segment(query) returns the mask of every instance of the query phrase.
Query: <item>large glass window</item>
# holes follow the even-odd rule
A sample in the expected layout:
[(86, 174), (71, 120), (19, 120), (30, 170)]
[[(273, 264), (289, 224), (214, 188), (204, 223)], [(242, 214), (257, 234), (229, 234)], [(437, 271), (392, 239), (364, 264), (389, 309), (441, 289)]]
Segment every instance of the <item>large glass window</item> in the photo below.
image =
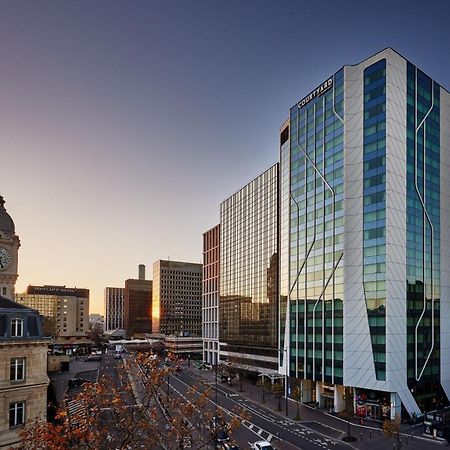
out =
[(9, 427), (12, 428), (20, 426), (24, 424), (25, 416), (25, 402), (21, 401), (22, 402), (18, 402), (10, 403), (9, 410)]
[(290, 160), (282, 162), (282, 174), (286, 168), (290, 171), (290, 189), (289, 193), (290, 221), (288, 225), (289, 252), (288, 285), (290, 316), (290, 376), (333, 383), (342, 384), (343, 349), (342, 342), (342, 304), (343, 224), (343, 120), (344, 114), (343, 69), (333, 76), (333, 87), (321, 96), (317, 97), (306, 105), (299, 104), (291, 108), (290, 121)]
[(386, 106), (386, 60), (384, 59), (364, 69), (364, 98), (363, 159), (364, 163), (363, 182), (363, 203), (364, 207), (363, 222), (363, 237), (364, 259), (363, 271), (364, 289), (376, 376), (378, 380), (385, 380), (386, 372), (386, 348), (385, 344), (386, 324), (386, 294), (385, 287), (386, 271), (385, 264), (380, 260), (372, 258), (376, 255), (385, 255), (385, 245), (386, 227), (385, 223), (386, 209), (385, 199), (386, 195), (386, 120), (385, 116)]
[(440, 86), (409, 62), (407, 68), (407, 198), (406, 219), (407, 241), (407, 326), (408, 342), (407, 347), (408, 385), (422, 410), (436, 409), (441, 406), (444, 395), (440, 386), (440, 336), (439, 321), (440, 285), (440, 106)]
[(10, 363), (10, 380), (13, 381), (23, 381), (25, 378), (25, 358), (21, 357), (17, 358), (11, 358)]

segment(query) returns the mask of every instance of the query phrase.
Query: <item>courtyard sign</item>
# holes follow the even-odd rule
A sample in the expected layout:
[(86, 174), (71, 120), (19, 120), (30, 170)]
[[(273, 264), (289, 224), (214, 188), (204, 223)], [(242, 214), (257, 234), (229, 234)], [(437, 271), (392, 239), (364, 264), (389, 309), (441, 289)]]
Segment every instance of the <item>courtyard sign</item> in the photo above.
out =
[(298, 108), (301, 108), (308, 104), (311, 101), (317, 97), (321, 96), (333, 86), (333, 78), (330, 78), (324, 82), (317, 88), (312, 92), (301, 100), (298, 104)]

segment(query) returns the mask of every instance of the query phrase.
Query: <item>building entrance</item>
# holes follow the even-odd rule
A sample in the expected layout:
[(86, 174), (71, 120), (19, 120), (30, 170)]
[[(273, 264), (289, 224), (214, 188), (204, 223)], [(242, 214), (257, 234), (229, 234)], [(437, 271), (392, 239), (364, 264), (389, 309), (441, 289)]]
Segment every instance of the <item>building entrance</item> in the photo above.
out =
[(321, 395), (321, 402), (320, 407), (328, 411), (330, 410), (334, 410), (334, 397), (327, 396)]

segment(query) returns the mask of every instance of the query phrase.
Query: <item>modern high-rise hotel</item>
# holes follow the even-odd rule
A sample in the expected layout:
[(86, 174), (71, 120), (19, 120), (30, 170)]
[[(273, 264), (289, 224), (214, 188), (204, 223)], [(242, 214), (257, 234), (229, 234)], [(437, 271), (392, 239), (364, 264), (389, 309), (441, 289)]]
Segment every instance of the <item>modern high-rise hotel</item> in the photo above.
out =
[(421, 70), (391, 49), (386, 49), (358, 64), (346, 66), (333, 74), (291, 108), (289, 118), (280, 131), (280, 299), (279, 318), (280, 372), (285, 373), (287, 361), (291, 386), (301, 384), (303, 401), (313, 401), (338, 411), (355, 407), (357, 414), (381, 418), (404, 412), (417, 415), (447, 403), (450, 396), (450, 94)]

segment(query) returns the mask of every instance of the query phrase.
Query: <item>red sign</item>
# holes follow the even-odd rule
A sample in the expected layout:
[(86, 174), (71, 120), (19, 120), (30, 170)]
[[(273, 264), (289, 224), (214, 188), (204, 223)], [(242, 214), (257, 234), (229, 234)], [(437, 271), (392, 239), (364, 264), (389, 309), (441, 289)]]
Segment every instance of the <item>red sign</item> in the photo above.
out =
[(356, 405), (356, 415), (359, 417), (366, 417), (366, 405), (364, 404), (360, 405)]

